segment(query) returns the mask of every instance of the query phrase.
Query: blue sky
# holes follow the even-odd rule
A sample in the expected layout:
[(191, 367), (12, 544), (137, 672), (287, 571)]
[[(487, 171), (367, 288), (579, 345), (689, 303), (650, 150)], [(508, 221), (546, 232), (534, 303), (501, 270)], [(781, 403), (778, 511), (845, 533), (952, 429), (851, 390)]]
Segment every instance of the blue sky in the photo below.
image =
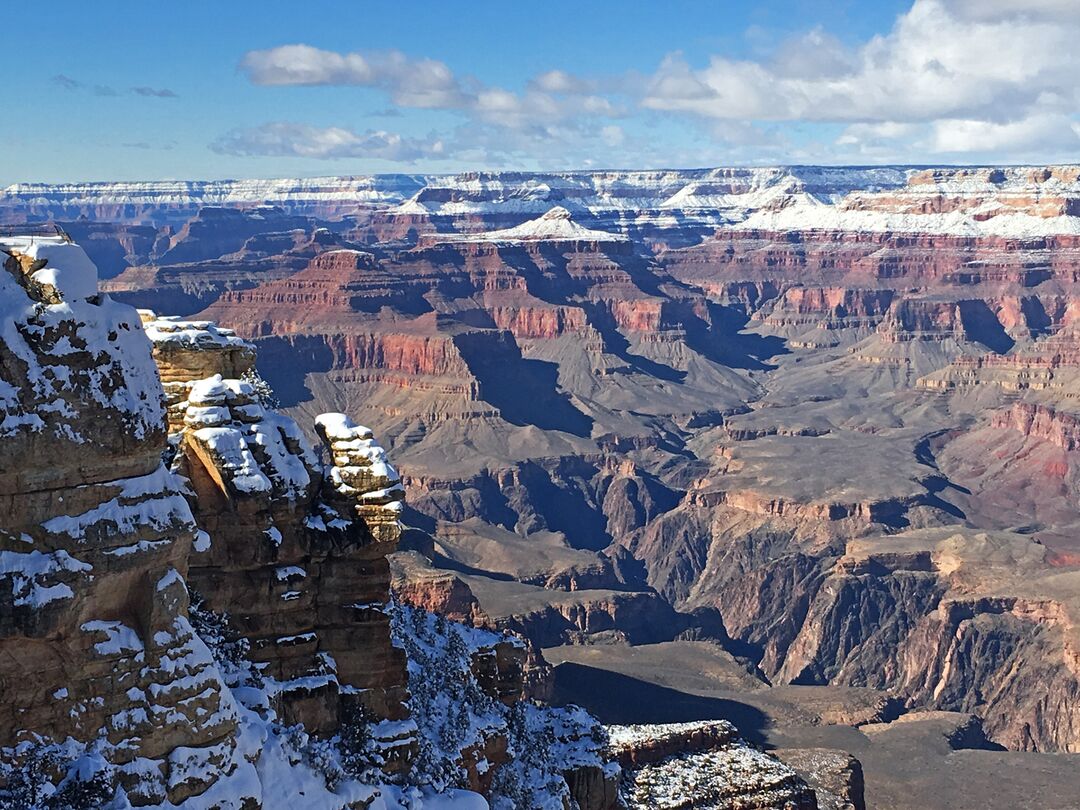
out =
[(488, 168), (673, 167), (754, 163), (1035, 162), (1076, 160), (1080, 137), (1077, 121), (1080, 15), (1074, 0), (917, 0), (905, 2), (496, 2), (188, 2), (179, 4), (59, 1), (43, 7), (14, 3), (5, 8), (5, 31), (22, 32), (19, 47), (6, 49), (1, 97), (8, 112), (0, 121), (0, 182), (299, 176), (380, 172), (444, 172)]

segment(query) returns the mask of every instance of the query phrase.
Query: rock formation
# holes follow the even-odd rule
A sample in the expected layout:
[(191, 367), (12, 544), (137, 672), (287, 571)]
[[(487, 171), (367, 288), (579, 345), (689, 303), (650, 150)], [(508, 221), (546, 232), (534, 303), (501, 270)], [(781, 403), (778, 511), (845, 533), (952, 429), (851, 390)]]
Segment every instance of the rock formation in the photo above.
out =
[(733, 727), (722, 721), (642, 726), (609, 726), (611, 752), (624, 769), (623, 790), (631, 807), (653, 807), (675, 810), (682, 808), (700, 808), (762, 810), (818, 810), (816, 794), (797, 773), (775, 758), (755, 750), (739, 739)]
[(4, 304), (0, 361), (3, 418), (0, 445), (0, 555), (3, 559), (0, 578), (2, 717), (0, 741), (6, 760), (27, 764), (39, 757), (37, 739), (93, 741), (133, 803), (179, 802), (206, 791), (216, 777), (236, 769), (239, 713), (210, 654), (187, 620), (188, 594), (184, 581), (196, 528), (179, 484), (161, 465), (165, 419), (160, 386), (137, 313), (97, 293), (94, 268), (80, 248), (58, 236), (35, 236), (3, 242), (6, 259), (0, 279)]
[(390, 644), (388, 620), (381, 609), (388, 597), (389, 577), (386, 556), (397, 545), (401, 490), (397, 475), (368, 431), (339, 413), (321, 416), (318, 425), (333, 462), (325, 479), (316, 456), (295, 422), (263, 407), (252, 385), (238, 378), (250, 370), (255, 358), (253, 347), (207, 323), (158, 320), (148, 314), (145, 325), (166, 385), (176, 453), (172, 468), (190, 483), (195, 520), (208, 539), (191, 556), (189, 582), (208, 610), (229, 614), (231, 625), (242, 633), (265, 681), (274, 685), (277, 712), (288, 723), (302, 722), (310, 731), (328, 733), (338, 729), (340, 718), (360, 712), (386, 722), (384, 742), (388, 771), (406, 769), (415, 740), (400, 724), (406, 718), (403, 655)]

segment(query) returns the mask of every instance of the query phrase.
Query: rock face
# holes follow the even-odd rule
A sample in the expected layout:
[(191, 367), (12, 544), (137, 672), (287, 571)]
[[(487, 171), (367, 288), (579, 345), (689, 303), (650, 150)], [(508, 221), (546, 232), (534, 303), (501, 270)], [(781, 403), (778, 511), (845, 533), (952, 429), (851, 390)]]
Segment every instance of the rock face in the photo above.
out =
[(774, 754), (783, 762), (795, 770), (815, 792), (819, 810), (866, 810), (862, 767), (859, 761), (850, 755), (840, 751), (824, 749), (795, 749), (778, 751)]
[[(618, 794), (619, 767), (602, 756), (605, 730), (580, 708), (544, 709), (526, 698), (526, 647), (521, 641), (449, 621), (419, 609), (397, 605), (390, 609), (395, 640), (408, 651), (412, 713), (419, 727), (421, 743), (415, 766), (422, 783), (440, 787), (457, 782), (489, 798), (495, 807), (578, 807), (582, 810), (613, 810), (620, 806)], [(446, 759), (454, 761), (451, 769), (445, 766)]]
[(381, 720), (387, 771), (406, 771), (416, 740), (400, 724), (407, 718), (404, 655), (390, 644), (388, 619), (382, 610), (390, 593), (387, 554), (395, 548), (400, 532), (398, 518), (403, 491), (397, 474), (369, 432), (341, 414), (324, 414), (316, 424), (333, 460), (326, 476), (306, 439), (294, 421), (264, 408), (251, 384), (236, 378), (250, 370), (255, 358), (253, 347), (208, 323), (155, 319), (148, 312), (145, 326), (167, 387), (176, 456), (172, 468), (191, 483), (194, 517), (205, 538), (190, 558), (189, 583), (210, 611), (229, 614), (231, 625), (243, 635), (264, 679), (274, 685), (279, 716), (314, 732), (333, 733), (343, 718), (357, 714)]
[(734, 727), (722, 721), (699, 723), (609, 727), (611, 753), (624, 768), (622, 791), (627, 806), (633, 808), (706, 808), (718, 810), (816, 810), (819, 806), (814, 791), (791, 769), (775, 758), (755, 750), (739, 739)]
[[(112, 269), (102, 287), (120, 300), (140, 306), (166, 307), (173, 312), (192, 312), (211, 302), (227, 291), (252, 287), (264, 281), (285, 277), (304, 267), (310, 259), (339, 245), (337, 237), (308, 217), (293, 216), (276, 207), (262, 206), (243, 210), (227, 208), (202, 208), (178, 229), (166, 225), (155, 232), (153, 241), (132, 239), (126, 226), (118, 226), (112, 235), (99, 227), (87, 233), (90, 226), (82, 221), (70, 224), (73, 232), (96, 236), (93, 243), (95, 260), (109, 262)], [(138, 291), (152, 286), (153, 296)], [(118, 252), (123, 252), (123, 259), (118, 262)]]
[(3, 416), (0, 443), (0, 628), (2, 698), (0, 743), (6, 759), (34, 758), (33, 735), (51, 739), (100, 740), (101, 752), (115, 769), (115, 778), (136, 804), (178, 803), (205, 791), (216, 776), (233, 770), (238, 717), (235, 705), (205, 644), (194, 633), (187, 617), (188, 595), (184, 580), (195, 529), (188, 503), (160, 460), (165, 431), (163, 403), (148, 345), (135, 312), (97, 294), (93, 267), (79, 248), (60, 237), (40, 236), (4, 242), (8, 257), (0, 277), (3, 303), (0, 377)]
[[(179, 265), (141, 258), (109, 288), (197, 320), (211, 319), (258, 348), (258, 368), (304, 431), (322, 411), (352, 413), (386, 443), (410, 495), (402, 550), (393, 554), (393, 576), (404, 598), (489, 627), (515, 629), (537, 646), (605, 641), (657, 645), (704, 639), (727, 648), (778, 689), (872, 690), (909, 711), (939, 710), (976, 714), (995, 743), (1023, 751), (1072, 751), (1077, 747), (1074, 577), (1080, 560), (1080, 475), (1074, 439), (1080, 364), (1076, 329), (1080, 183), (1075, 167), (817, 169), (802, 167), (671, 172), (510, 173), (229, 186), (11, 189), (0, 203), (12, 216), (75, 211), (102, 218), (126, 205), (164, 230), (149, 249), (157, 257), (175, 249)], [(273, 217), (326, 217), (329, 237), (306, 225), (294, 242), (275, 228), (255, 234), (248, 214), (209, 212), (189, 227), (201, 192), (214, 207), (241, 208), (257, 196), (284, 209)], [(242, 249), (203, 230), (216, 217), (248, 235)], [(114, 254), (147, 249), (117, 221)], [(186, 392), (177, 381), (172, 432), (181, 430)], [(333, 504), (336, 490), (323, 483), (320, 497)]]

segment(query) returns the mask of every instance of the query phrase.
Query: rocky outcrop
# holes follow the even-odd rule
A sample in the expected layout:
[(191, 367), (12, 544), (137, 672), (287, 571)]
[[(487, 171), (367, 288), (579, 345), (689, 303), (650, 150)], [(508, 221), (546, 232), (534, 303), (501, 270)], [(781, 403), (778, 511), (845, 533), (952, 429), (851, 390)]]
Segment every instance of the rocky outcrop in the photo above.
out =
[(1006, 409), (994, 412), (991, 416), (990, 427), (997, 429), (1009, 429), (1017, 431), (1025, 436), (1044, 440), (1066, 451), (1072, 451), (1080, 448), (1080, 415), (1062, 411), (1050, 406), (1027, 402), (1018, 402)]
[[(341, 245), (335, 234), (307, 218), (287, 215), (279, 208), (259, 207), (248, 211), (219, 208), (204, 208), (177, 230), (167, 227), (159, 229), (151, 246), (143, 253), (125, 253), (127, 265), (112, 273), (102, 286), (120, 300), (139, 306), (158, 308), (174, 314), (189, 314), (197, 311), (232, 291), (250, 288), (262, 282), (288, 277), (305, 267), (312, 258)], [(120, 230), (113, 237), (122, 243), (113, 249), (123, 249), (125, 233)], [(104, 252), (104, 246), (98, 246), (98, 253)], [(76, 231), (87, 230), (77, 224)]]
[(775, 758), (752, 748), (740, 739), (732, 725), (722, 721), (658, 725), (609, 726), (609, 750), (625, 769), (620, 791), (629, 808), (716, 808), (724, 810), (816, 810), (819, 806), (814, 792), (796, 772)]
[[(468, 786), (523, 807), (577, 801), (585, 810), (613, 810), (616, 772), (601, 759), (597, 723), (582, 710), (553, 710), (529, 701), (528, 649), (520, 642), (413, 610), (412, 625), (440, 628), (410, 646), (413, 661), (391, 639), (389, 583), (388, 555), (400, 540), (401, 479), (370, 431), (341, 414), (322, 414), (315, 425), (330, 460), (324, 468), (294, 421), (268, 407), (265, 382), (222, 376), (248, 372), (254, 359), (251, 345), (211, 324), (143, 316), (97, 292), (93, 265), (64, 236), (35, 236), (3, 241), (9, 259), (0, 278), (5, 306), (0, 312), (0, 454), (5, 472), (0, 478), (0, 712), (0, 803), (29, 810), (112, 805), (244, 810), (299, 800), (331, 808), (367, 807), (380, 795), (388, 807), (422, 806), (433, 790), (441, 807), (476, 806)], [(470, 690), (452, 718), (476, 739), (448, 749), (430, 717), (467, 683)], [(410, 712), (408, 687), (440, 686), (416, 696)], [(406, 778), (425, 787), (426, 795), (399, 786)], [(156, 358), (170, 387), (166, 397), (155, 369)]]
[[(835, 683), (897, 689), (909, 706), (978, 714), (989, 738), (1002, 745), (1019, 750), (1073, 750), (1077, 744), (1069, 708), (1080, 691), (1074, 648), (1071, 597), (1048, 583), (1056, 576), (1041, 562), (1046, 550), (1019, 536), (978, 534), (941, 530), (913, 532), (891, 540), (855, 541), (813, 594), (799, 632), (786, 652), (777, 677), (792, 683)], [(1046, 594), (1041, 598), (1019, 595), (1041, 590)]]
[(188, 621), (188, 593), (184, 580), (196, 529), (188, 504), (161, 462), (165, 415), (150, 350), (135, 311), (97, 293), (94, 267), (79, 248), (57, 236), (5, 241), (9, 258), (0, 274), (0, 413), (0, 651), (0, 758), (9, 768), (37, 755), (34, 740), (97, 742), (99, 751), (134, 804), (182, 803), (240, 767), (236, 747), (238, 712), (213, 658)]
[(866, 810), (863, 771), (859, 760), (845, 752), (827, 749), (806, 748), (802, 749), (781, 749), (773, 752), (775, 756), (798, 773), (814, 791), (817, 799), (818, 810)]
[(304, 435), (294, 421), (264, 408), (251, 384), (221, 375), (248, 371), (254, 361), (254, 347), (209, 324), (148, 319), (146, 326), (168, 387), (176, 453), (172, 468), (190, 483), (194, 516), (205, 538), (191, 557), (189, 581), (207, 610), (229, 615), (230, 625), (243, 636), (284, 720), (327, 735), (357, 712), (381, 722), (372, 733), (389, 735), (382, 743), (388, 772), (405, 770), (417, 742), (401, 723), (407, 719), (404, 656), (390, 644), (388, 620), (382, 610), (388, 598), (389, 572), (386, 555), (395, 548), (400, 533), (398, 518), (403, 493), (397, 474), (369, 432), (338, 413), (321, 416), (316, 427), (332, 459), (325, 475)]
[[(436, 787), (457, 783), (512, 807), (576, 806), (584, 810), (616, 810), (619, 766), (607, 763), (601, 752), (605, 736), (601, 725), (579, 708), (546, 709), (526, 699), (525, 646), (521, 641), (452, 622), (415, 608), (395, 604), (390, 611), (395, 640), (409, 652), (413, 712), (422, 742), (415, 766), (421, 780)], [(453, 767), (446, 769), (445, 758), (453, 759)]]

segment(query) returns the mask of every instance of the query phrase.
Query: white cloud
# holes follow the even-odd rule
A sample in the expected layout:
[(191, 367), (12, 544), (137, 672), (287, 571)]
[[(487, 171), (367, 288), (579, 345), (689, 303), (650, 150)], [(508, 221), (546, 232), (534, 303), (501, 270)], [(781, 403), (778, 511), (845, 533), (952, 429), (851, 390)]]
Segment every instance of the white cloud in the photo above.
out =
[(1006, 18), (1025, 18), (1075, 22), (1080, 19), (1080, 6), (1073, 0), (948, 0), (948, 6), (957, 15), (966, 19), (991, 20)]
[(404, 137), (398, 134), (379, 130), (359, 132), (339, 127), (318, 127), (286, 122), (272, 122), (253, 128), (233, 130), (211, 144), (211, 149), (217, 153), (241, 156), (283, 156), (323, 159), (360, 158), (410, 163), (422, 159), (443, 159), (448, 157), (443, 142), (436, 138), (420, 139)]
[(615, 117), (621, 113), (609, 98), (590, 92), (591, 83), (562, 71), (552, 70), (534, 77), (520, 93), (459, 78), (445, 63), (429, 59), (414, 59), (399, 51), (385, 51), (338, 53), (303, 44), (292, 44), (264, 50), (249, 51), (241, 60), (239, 68), (254, 84), (268, 86), (306, 86), (323, 85), (372, 87), (384, 90), (395, 104), (404, 108), (453, 110), (498, 126), (517, 129), (542, 126), (580, 117)]
[(395, 103), (405, 107), (447, 109), (458, 108), (469, 104), (469, 96), (446, 64), (432, 59), (412, 59), (399, 51), (337, 53), (304, 44), (292, 44), (265, 50), (249, 51), (241, 60), (239, 68), (254, 84), (271, 86), (294, 85), (351, 85), (382, 88), (387, 91)]
[(813, 31), (792, 43), (771, 63), (713, 57), (706, 66), (694, 69), (677, 53), (665, 60), (646, 86), (642, 104), (653, 109), (689, 113), (709, 118), (825, 122), (922, 122), (945, 118), (1006, 121), (1025, 117), (1050, 95), (1074, 109), (1077, 101), (1076, 25), (1039, 16), (964, 16), (942, 0), (916, 0), (912, 8), (898, 19), (890, 34), (873, 38), (851, 54), (825, 32)]
[(1008, 152), (1016, 154), (1028, 154), (1040, 151), (1051, 151), (1059, 155), (1080, 149), (1080, 137), (1077, 124), (1064, 116), (1051, 114), (1047, 115), (1035, 115), (1022, 120), (1005, 123), (975, 120), (938, 121), (934, 123), (929, 149), (936, 153)]
[[(409, 139), (382, 132), (275, 124), (228, 135), (216, 145), (243, 154), (245, 149), (280, 150), (275, 154), (378, 154), (409, 161), (451, 153), (480, 161), (562, 161), (564, 165), (655, 161), (669, 166), (677, 155), (705, 155), (717, 162), (840, 162), (1029, 161), (1075, 159), (1080, 105), (1080, 0), (915, 0), (887, 32), (857, 44), (845, 44), (820, 26), (779, 44), (769, 56), (738, 60), (722, 53), (693, 63), (681, 52), (670, 53), (649, 75), (579, 76), (557, 68), (540, 73), (515, 90), (458, 75), (445, 63), (392, 51), (333, 52), (301, 44), (248, 52), (239, 67), (253, 83), (263, 85), (350, 85), (384, 91), (398, 110), (435, 108), (460, 115), (462, 124), (441, 138)], [(668, 143), (639, 135), (657, 120), (663, 121)]]
[(306, 85), (339, 84), (372, 85), (376, 83), (376, 71), (365, 56), (359, 53), (340, 54), (304, 44), (291, 44), (270, 49), (250, 51), (241, 60), (239, 67), (253, 83), (263, 85)]
[(556, 69), (542, 73), (532, 79), (530, 83), (531, 87), (546, 93), (567, 94), (586, 94), (594, 92), (594, 83), (561, 70)]

